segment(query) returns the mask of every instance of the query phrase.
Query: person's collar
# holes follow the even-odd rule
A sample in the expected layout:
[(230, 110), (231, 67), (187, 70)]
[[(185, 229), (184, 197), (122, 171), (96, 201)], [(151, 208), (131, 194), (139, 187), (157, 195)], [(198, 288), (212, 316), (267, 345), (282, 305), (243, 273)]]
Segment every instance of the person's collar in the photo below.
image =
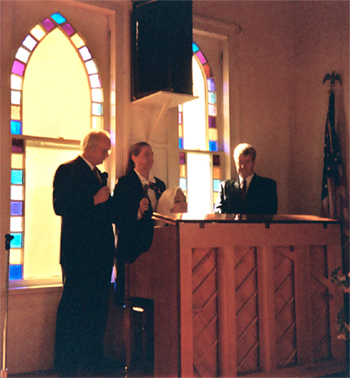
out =
[(87, 163), (87, 164), (91, 169), (92, 171), (94, 168), (94, 166), (82, 155), (79, 156)]
[(156, 182), (154, 177), (151, 172), (150, 174), (149, 172), (149, 178), (147, 179), (135, 169), (134, 170), (135, 172), (138, 176), (143, 186), (144, 185), (149, 185), (149, 182), (155, 183)]
[[(255, 173), (253, 173), (253, 174), (245, 178), (247, 187), (249, 186), (253, 177)], [(244, 178), (239, 175), (239, 183), (242, 184), (242, 183), (244, 179)]]

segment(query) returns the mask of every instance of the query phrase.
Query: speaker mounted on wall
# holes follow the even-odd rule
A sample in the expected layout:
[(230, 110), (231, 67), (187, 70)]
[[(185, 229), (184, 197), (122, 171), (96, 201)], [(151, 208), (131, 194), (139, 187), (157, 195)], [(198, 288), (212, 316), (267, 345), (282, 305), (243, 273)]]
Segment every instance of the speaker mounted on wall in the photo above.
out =
[(131, 95), (133, 101), (160, 91), (165, 91), (192, 95), (192, 1), (155, 0), (151, 1), (134, 1), (131, 19)]

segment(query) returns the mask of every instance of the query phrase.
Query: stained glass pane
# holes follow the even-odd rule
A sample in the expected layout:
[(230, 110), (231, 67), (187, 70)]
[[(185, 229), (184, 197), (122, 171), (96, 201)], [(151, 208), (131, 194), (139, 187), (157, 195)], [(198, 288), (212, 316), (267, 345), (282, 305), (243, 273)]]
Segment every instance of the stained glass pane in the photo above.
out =
[(210, 141), (209, 139), (209, 151), (218, 151), (218, 142), (216, 141)]
[(217, 110), (216, 105), (210, 104), (208, 106), (208, 110), (209, 116), (216, 116), (217, 114)]
[(84, 61), (90, 60), (92, 57), (90, 53), (88, 48), (85, 46), (81, 48), (80, 47), (79, 51)]
[(220, 182), (222, 181), (218, 180), (213, 180), (213, 190), (214, 192), (218, 192), (220, 187)]
[(213, 78), (208, 78), (207, 81), (208, 91), (215, 92), (216, 90), (215, 82)]
[(196, 53), (196, 55), (201, 63), (202, 65), (207, 62), (207, 61), (202, 52), (200, 52), (200, 51)]
[(55, 24), (48, 18), (43, 21), (42, 20), (42, 24), (47, 31), (49, 31), (53, 29), (54, 27), (55, 29)]
[(85, 62), (85, 64), (88, 74), (96, 74), (98, 72), (95, 62), (92, 60), (88, 60), (90, 61)]
[(40, 41), (46, 34), (42, 27), (40, 25), (36, 25), (31, 31), (31, 33), (36, 39)]
[(25, 67), (25, 65), (16, 60), (15, 60), (12, 67), (12, 71), (15, 75), (16, 74), (20, 76), (23, 76), (24, 71)]
[(102, 114), (102, 104), (96, 103), (92, 103), (92, 114), (95, 115), (101, 116)]
[(31, 51), (32, 51), (37, 44), (38, 43), (34, 38), (29, 35), (24, 39), (25, 40), (21, 43), (26, 47)]
[(16, 105), (20, 105), (21, 103), (21, 92), (17, 91), (11, 91), (11, 104)]
[(183, 123), (183, 114), (184, 113), (180, 112), (178, 114), (178, 123), (181, 124)]
[(23, 215), (23, 202), (21, 201), (11, 201), (11, 215), (14, 216), (18, 216)]
[(23, 167), (23, 156), (20, 154), (11, 154), (11, 168), (16, 169), (22, 169)]
[(14, 120), (19, 120), (21, 119), (20, 114), (20, 110), (21, 110), (20, 106), (11, 106), (11, 119)]
[(90, 75), (89, 77), (91, 88), (100, 88), (101, 86), (99, 76), (98, 74), (93, 74), (95, 75)]
[(209, 126), (208, 124), (209, 128), (216, 128), (216, 118), (211, 116), (209, 116), (208, 118)]
[(217, 141), (218, 139), (218, 130), (215, 128), (209, 128), (209, 139), (212, 140)]
[(220, 166), (220, 155), (213, 155), (213, 165), (216, 166)]
[(62, 26), (62, 29), (66, 32), (68, 36), (71, 36), (74, 32), (75, 31), (73, 27), (69, 24), (66, 24)]
[(13, 232), (22, 232), (23, 230), (23, 217), (17, 216), (13, 217), (10, 217), (10, 231)]
[(178, 128), (178, 133), (180, 138), (183, 138), (183, 129), (182, 125), (179, 125)]
[(63, 23), (67, 20), (59, 13), (54, 13), (56, 14), (52, 14), (51, 17), (57, 24), (59, 24)]
[(179, 185), (183, 191), (187, 190), (187, 180), (184, 178), (180, 178), (179, 181)]
[(11, 235), (15, 238), (11, 240), (10, 244), (10, 248), (22, 248), (23, 244), (23, 234), (21, 233), (11, 233)]
[(12, 185), (11, 188), (11, 200), (15, 200), (22, 201), (24, 199), (23, 194), (23, 186), (18, 186)]
[(216, 179), (221, 179), (222, 175), (221, 177), (221, 167), (217, 166), (213, 166), (213, 178)]
[(186, 153), (179, 153), (179, 162), (180, 164), (184, 164), (186, 163), (185, 154)]
[(11, 184), (23, 184), (23, 171), (21, 170), (11, 170)]
[(183, 138), (179, 138), (179, 149), (183, 149), (184, 147), (184, 145)]
[(179, 172), (179, 176), (182, 178), (186, 178), (186, 165), (184, 164), (180, 164), (179, 168), (180, 168)]
[(19, 60), (24, 63), (27, 63), (28, 59), (30, 55), (30, 52), (22, 47), (20, 47), (17, 52), (15, 57)]
[(11, 134), (16, 135), (21, 135), (22, 133), (22, 122), (20, 121), (11, 120), (10, 124)]
[(216, 104), (216, 93), (212, 92), (208, 92), (208, 102), (214, 104)]
[(98, 88), (94, 88), (96, 89), (92, 89), (92, 101), (97, 102), (103, 102), (103, 93), (102, 89)]
[(213, 76), (211, 72), (210, 66), (207, 64), (206, 63), (203, 67), (204, 70), (207, 78), (209, 78)]
[(16, 75), (12, 74), (11, 77), (11, 89), (16, 90), (22, 91), (22, 78)]
[(217, 201), (218, 196), (218, 192), (213, 192), (213, 207), (215, 207), (215, 204)]
[(74, 34), (71, 38), (71, 39), (73, 42), (75, 46), (75, 47), (79, 49), (81, 47), (85, 45), (85, 42), (83, 40), (78, 34)]
[(15, 152), (20, 153), (24, 152), (24, 143), (23, 139), (12, 139), (12, 152)]
[(193, 41), (192, 45), (192, 49), (193, 53), (196, 53), (199, 49), (199, 48)]
[(9, 279), (12, 280), (20, 280), (22, 277), (22, 265), (10, 265), (9, 270)]
[(103, 129), (103, 118), (101, 117), (93, 116), (92, 119), (92, 128), (95, 129)]
[(9, 261), (11, 265), (17, 264), (21, 264), (23, 263), (22, 254), (22, 249), (10, 249), (9, 257)]

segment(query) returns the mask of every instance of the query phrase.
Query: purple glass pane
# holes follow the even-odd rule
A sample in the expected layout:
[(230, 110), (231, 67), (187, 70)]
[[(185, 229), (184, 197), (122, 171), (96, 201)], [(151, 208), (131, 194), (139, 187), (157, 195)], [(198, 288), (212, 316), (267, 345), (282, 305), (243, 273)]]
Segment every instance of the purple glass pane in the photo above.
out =
[(181, 164), (185, 164), (185, 153), (179, 153), (179, 163)]
[(18, 216), (23, 215), (23, 202), (15, 201), (11, 201), (11, 216)]
[(62, 29), (66, 32), (68, 36), (71, 36), (75, 31), (71, 25), (70, 24), (66, 24), (62, 26)]
[(215, 92), (216, 90), (215, 83), (213, 78), (209, 78), (208, 80), (207, 78), (208, 91)]
[(180, 112), (178, 114), (178, 123), (181, 124), (182, 124), (182, 114), (184, 113)]
[(220, 166), (220, 155), (213, 155), (213, 165), (216, 166)]
[(53, 29), (54, 27), (55, 29), (55, 24), (48, 18), (46, 19), (42, 22), (42, 24), (47, 31), (49, 31)]
[(207, 61), (203, 54), (201, 53), (203, 52), (198, 51), (200, 52), (196, 53), (196, 55), (202, 64), (206, 63)]
[(22, 139), (12, 139), (12, 152), (23, 153), (24, 151), (24, 144)]
[(15, 60), (12, 67), (12, 73), (16, 74), (20, 76), (23, 76), (24, 71), (25, 67), (25, 65), (16, 60)]
[(209, 123), (209, 128), (216, 128), (216, 118), (214, 117), (210, 117), (210, 115), (208, 119)]

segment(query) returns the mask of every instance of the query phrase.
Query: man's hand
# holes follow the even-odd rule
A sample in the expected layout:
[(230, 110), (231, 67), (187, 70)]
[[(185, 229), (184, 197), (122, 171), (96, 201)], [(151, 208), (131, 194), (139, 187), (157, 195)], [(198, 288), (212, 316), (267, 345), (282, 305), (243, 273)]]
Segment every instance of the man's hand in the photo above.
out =
[(106, 202), (109, 199), (110, 195), (110, 191), (108, 186), (104, 186), (97, 192), (93, 198), (94, 198), (94, 205), (98, 205), (98, 204)]
[(143, 198), (140, 202), (139, 207), (139, 212), (141, 216), (143, 216), (145, 212), (149, 209), (150, 203), (149, 205), (149, 200), (147, 198)]

